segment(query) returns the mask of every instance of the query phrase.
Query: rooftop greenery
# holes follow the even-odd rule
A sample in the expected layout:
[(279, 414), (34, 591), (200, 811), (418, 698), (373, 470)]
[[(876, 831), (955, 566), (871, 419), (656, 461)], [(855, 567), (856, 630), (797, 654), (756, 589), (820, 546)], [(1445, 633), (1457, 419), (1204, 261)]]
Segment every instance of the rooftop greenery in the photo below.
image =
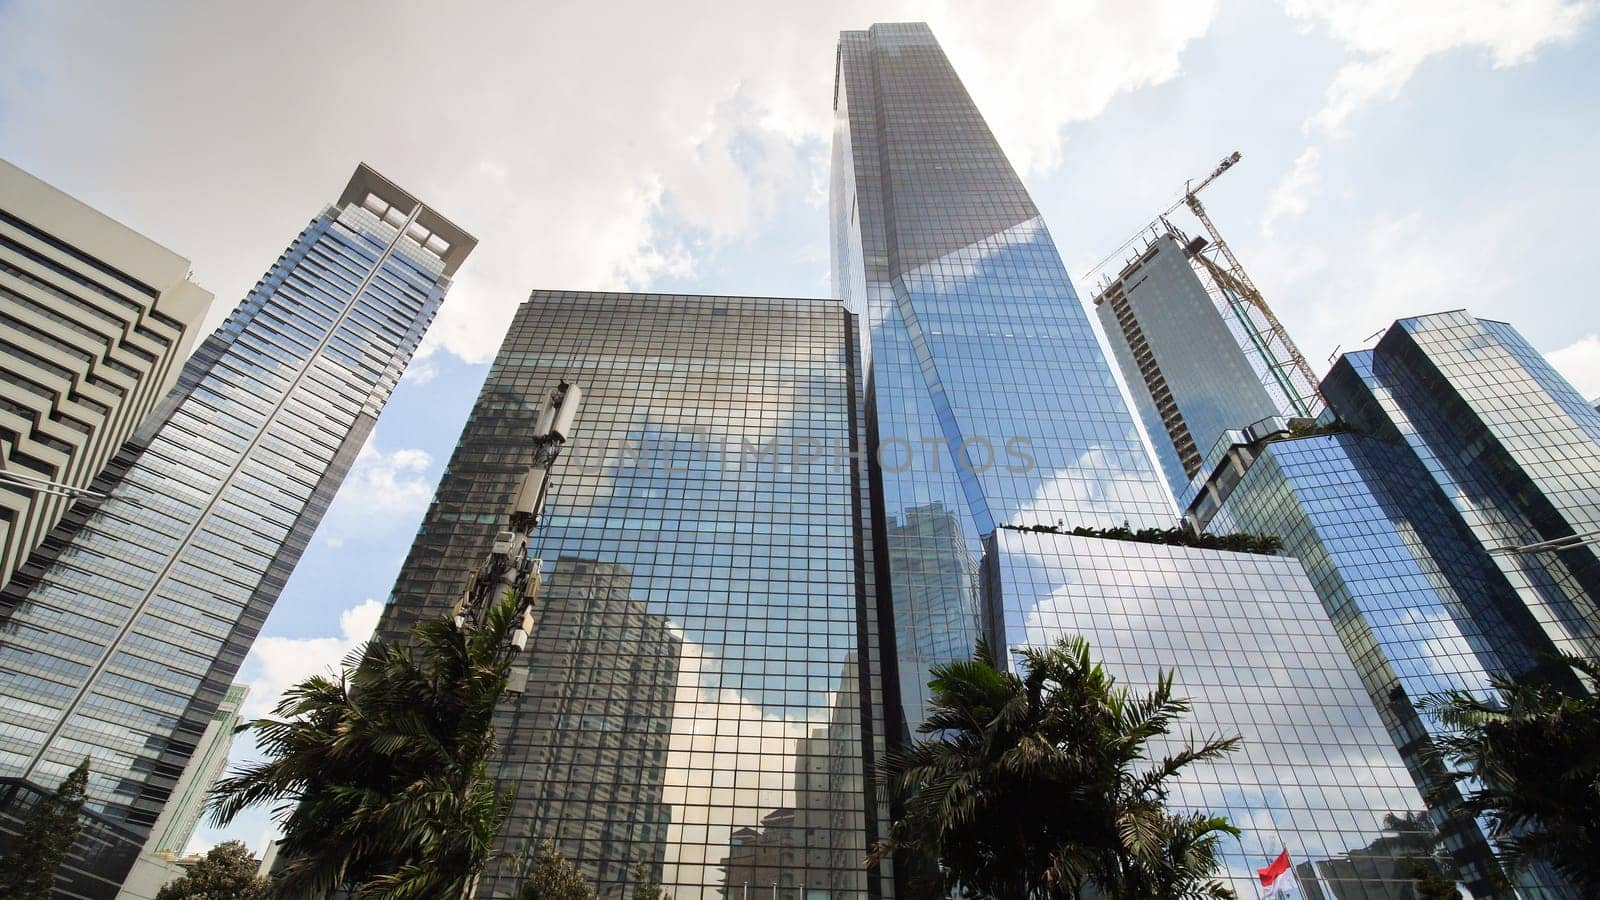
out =
[(1268, 555), (1281, 555), (1283, 547), (1280, 537), (1270, 535), (1246, 533), (1235, 533), (1220, 535), (1195, 532), (1186, 527), (1133, 529), (1126, 522), (1122, 526), (1111, 528), (1095, 528), (1080, 526), (1068, 529), (1063, 524), (1022, 526), (1012, 525), (1000, 526), (1009, 530), (1089, 537)]
[(1334, 434), (1349, 431), (1350, 427), (1340, 420), (1336, 419), (1326, 424), (1310, 423), (1294, 423), (1290, 425), (1288, 432), (1279, 439), (1294, 439), (1314, 436)]

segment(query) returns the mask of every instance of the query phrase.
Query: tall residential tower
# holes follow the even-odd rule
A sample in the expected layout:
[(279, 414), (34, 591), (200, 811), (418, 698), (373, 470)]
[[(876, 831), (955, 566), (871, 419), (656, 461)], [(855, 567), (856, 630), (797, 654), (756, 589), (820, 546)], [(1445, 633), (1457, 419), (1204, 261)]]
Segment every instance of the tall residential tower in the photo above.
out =
[[(266, 617), (444, 297), (452, 275), (476, 241), (383, 176), (362, 164), (335, 205), (313, 218), (224, 324), (190, 358), (174, 388), (90, 485), (97, 495), (78, 500), (0, 595), (0, 779), (17, 788), (0, 819), (6, 831), (29, 792), (50, 791), (86, 756), (91, 768), (86, 809), (138, 849), (155, 823)], [(68, 896), (109, 897), (131, 863), (130, 854), (89, 849), (82, 842), (60, 885)]]

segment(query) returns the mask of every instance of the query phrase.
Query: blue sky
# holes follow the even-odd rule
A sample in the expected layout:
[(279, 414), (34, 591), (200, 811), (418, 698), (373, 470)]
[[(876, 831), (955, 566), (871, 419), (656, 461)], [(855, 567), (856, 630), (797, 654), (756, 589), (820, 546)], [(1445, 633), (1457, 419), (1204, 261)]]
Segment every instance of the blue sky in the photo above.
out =
[[(1600, 396), (1600, 261), (1588, 226), (1600, 204), (1600, 35), (1593, 1), (1360, 3), (1335, 0), (1100, 3), (700, 3), (692, 16), (662, 4), (386, 5), (383, 17), (352, 5), (117, 5), (0, 1), (0, 154), (191, 258), (197, 280), (217, 293), (214, 325), (364, 158), (481, 238), (425, 345), (284, 593), (240, 677), (253, 685), (252, 713), (264, 712), (284, 685), (333, 662), (370, 631), (513, 308), (531, 288), (625, 288), (804, 296), (828, 295), (826, 183), (834, 33), (884, 20), (928, 19), (1029, 185), (1075, 277), (1094, 265), (1231, 150), (1245, 160), (1203, 195), (1220, 228), (1319, 372), (1335, 348), (1354, 349), (1395, 317), (1456, 307), (1513, 323), (1589, 396)], [(225, 832), (202, 829), (200, 843), (236, 836), (260, 848), (267, 818), (252, 814)]]

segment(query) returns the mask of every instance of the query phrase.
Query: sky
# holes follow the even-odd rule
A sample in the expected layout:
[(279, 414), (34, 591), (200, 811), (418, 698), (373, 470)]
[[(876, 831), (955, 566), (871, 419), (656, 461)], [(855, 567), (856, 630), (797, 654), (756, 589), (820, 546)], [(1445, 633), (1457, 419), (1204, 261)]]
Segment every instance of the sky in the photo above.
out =
[[(1218, 227), (1320, 375), (1335, 352), (1361, 348), (1395, 318), (1456, 308), (1512, 323), (1589, 397), (1600, 397), (1600, 255), (1593, 252), (1592, 213), (1600, 207), (1600, 4), (1593, 0), (1109, 0), (1105, 2), (628, 2), (77, 3), (66, 0), (0, 0), (0, 155), (191, 259), (195, 280), (217, 295), (206, 328), (215, 327), (364, 159), (480, 240), (243, 667), (250, 716), (268, 712), (285, 686), (334, 663), (369, 635), (514, 308), (533, 289), (621, 289), (828, 297), (827, 187), (836, 32), (882, 21), (928, 21), (1034, 196), (1081, 291), (1085, 275), (1234, 149), (1244, 160), (1201, 195)], [(202, 827), (192, 848), (235, 837), (260, 850), (272, 826), (262, 811), (222, 829)]]

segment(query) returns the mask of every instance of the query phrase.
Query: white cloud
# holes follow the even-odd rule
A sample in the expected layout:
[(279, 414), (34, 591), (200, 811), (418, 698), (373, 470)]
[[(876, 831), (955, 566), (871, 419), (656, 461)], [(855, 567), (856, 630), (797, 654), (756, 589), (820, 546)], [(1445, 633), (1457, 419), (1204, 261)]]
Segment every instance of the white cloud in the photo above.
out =
[(826, 226), (821, 211), (837, 32), (877, 22), (928, 18), (1019, 169), (1036, 172), (1060, 161), (1062, 126), (1095, 117), (1115, 96), (1175, 77), (1183, 49), (1207, 31), (1215, 2), (1144, 0), (1138, 3), (938, 5), (923, 9), (903, 0), (859, 4), (836, 0), (778, 7), (722, 0), (688, 11), (671, 4), (639, 4), (625, 10), (582, 4), (507, 5), (495, 8), (389, 3), (382, 14), (340, 4), (99, 6), (24, 0), (7, 6), (0, 38), (0, 96), (8, 157), (192, 258), (198, 279), (216, 292), (215, 325), (316, 209), (335, 195), (357, 160), (367, 160), (481, 239), (425, 340), (419, 360), (440, 349), (473, 363), (491, 359), (515, 307), (532, 288), (646, 288), (661, 278), (692, 276), (699, 259), (754, 232), (774, 214), (776, 198), (804, 196), (817, 216), (814, 230), (795, 237), (825, 258)]
[(1023, 526), (1064, 524), (1069, 528), (1081, 525), (1112, 527), (1122, 524), (1127, 510), (1152, 505), (1148, 491), (1149, 483), (1143, 473), (1144, 459), (1132, 459), (1095, 446), (1078, 457), (1071, 465), (1054, 471), (1048, 480), (1042, 480), (1030, 501), (1011, 514), (1005, 509), (994, 510), (999, 523)]
[(1315, 192), (1320, 185), (1320, 150), (1316, 147), (1309, 147), (1296, 158), (1292, 170), (1280, 180), (1269, 199), (1262, 223), (1263, 236), (1272, 237), (1274, 224), (1281, 219), (1301, 216), (1305, 213)]
[(432, 381), (439, 373), (439, 366), (437, 361), (427, 358), (414, 358), (400, 380), (416, 384), (426, 384)]
[(1016, 168), (1025, 174), (1048, 170), (1062, 162), (1062, 127), (1095, 118), (1119, 95), (1166, 82), (1181, 73), (1181, 52), (1206, 34), (1217, 12), (1213, 1), (1133, 0), (1129, 2), (1054, 3), (1043, 6), (1013, 0), (976, 5), (948, 2), (922, 11)]
[(1592, 401), (1600, 398), (1600, 334), (1590, 334), (1569, 345), (1545, 355), (1550, 363), (1577, 388), (1584, 397)]
[(402, 448), (387, 452), (379, 448), (374, 440), (369, 440), (359, 453), (324, 520), (323, 531), (330, 541), (343, 541), (357, 535), (353, 529), (370, 528), (391, 522), (408, 523), (419, 517), (431, 498), (435, 487), (435, 479), (427, 475), (434, 459), (423, 449)]
[(270, 712), (285, 689), (311, 676), (337, 670), (340, 661), (354, 649), (368, 640), (376, 626), (383, 608), (383, 603), (370, 598), (340, 614), (340, 635), (309, 638), (263, 637), (257, 640), (241, 671), (250, 691), (242, 712), (246, 718), (258, 718)]
[(1379, 215), (1362, 226), (1350, 227), (1333, 242), (1299, 242), (1287, 239), (1266, 242), (1249, 258), (1259, 284), (1271, 286), (1269, 298), (1316, 372), (1326, 371), (1331, 353), (1369, 346), (1369, 337), (1401, 317), (1465, 308), (1480, 315), (1493, 313), (1513, 290), (1517, 270), (1495, 255), (1481, 252), (1482, 247), (1502, 246), (1521, 220), (1515, 211), (1502, 211), (1465, 220), (1437, 220), (1417, 212), (1397, 216)]
[(1428, 58), (1457, 48), (1487, 51), (1496, 69), (1528, 62), (1545, 45), (1572, 39), (1596, 9), (1588, 0), (1351, 0), (1285, 0), (1286, 12), (1309, 27), (1320, 24), (1349, 54), (1328, 89), (1324, 106), (1307, 121), (1307, 128), (1339, 133), (1353, 113), (1371, 102), (1393, 99)]

